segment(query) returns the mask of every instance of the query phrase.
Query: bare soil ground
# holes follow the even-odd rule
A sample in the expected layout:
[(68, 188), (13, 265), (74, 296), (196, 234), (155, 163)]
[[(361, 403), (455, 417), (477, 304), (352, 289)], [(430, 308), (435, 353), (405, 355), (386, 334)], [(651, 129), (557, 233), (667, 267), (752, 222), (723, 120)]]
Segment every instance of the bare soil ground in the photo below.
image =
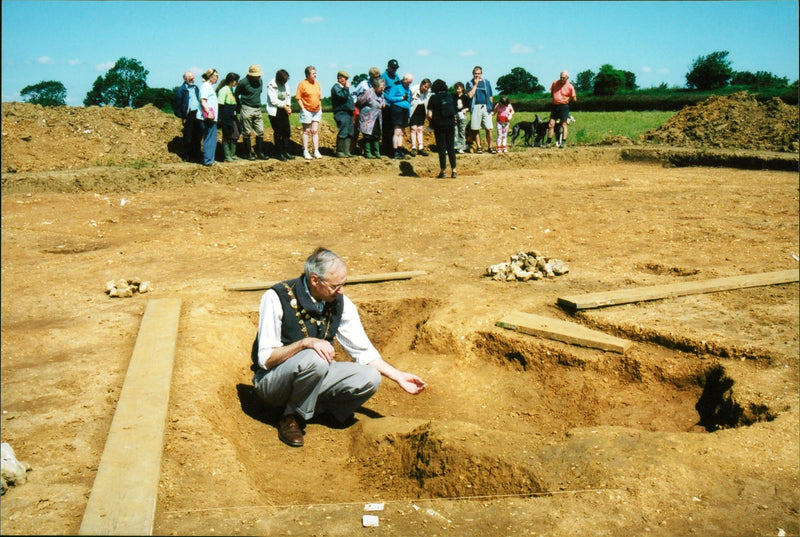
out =
[[(177, 120), (148, 111), (50, 109), (3, 103), (2, 185), (2, 438), (30, 468), (27, 483), (10, 488), (2, 498), (0, 531), (5, 534), (61, 534), (78, 532), (148, 298), (180, 297), (182, 308), (154, 533), (340, 536), (521, 535), (798, 535), (800, 441), (798, 284), (778, 285), (612, 307), (571, 315), (554, 305), (559, 296), (795, 268), (799, 252), (797, 154), (740, 147), (733, 151), (702, 146), (571, 147), (563, 151), (518, 148), (506, 155), (470, 155), (459, 158), (459, 179), (436, 180), (437, 157), (418, 157), (405, 163), (361, 159), (220, 164), (209, 169), (182, 162), (167, 149), (179, 133)], [(409, 280), (348, 286), (347, 293), (359, 307), (368, 333), (389, 362), (422, 375), (430, 388), (413, 398), (387, 380), (347, 430), (310, 422), (304, 448), (292, 449), (277, 440), (275, 415), (263, 407), (252, 392), (249, 356), (261, 293), (226, 291), (227, 283), (277, 280), (299, 275), (304, 258), (319, 244), (342, 254), (352, 275), (424, 269), (426, 275)], [(518, 334), (494, 325), (515, 310), (580, 323), (635, 342), (625, 356)], [(484, 276), (486, 267), (532, 249), (566, 261), (571, 271), (555, 279), (500, 283)], [(106, 281), (136, 277), (151, 281), (154, 292), (112, 299), (104, 293)], [(734, 424), (711, 431), (699, 425), (698, 401), (709, 405)], [(378, 528), (361, 528), (366, 502), (385, 502)], [(714, 370), (734, 384), (714, 397)], [(731, 162), (745, 162), (753, 170), (722, 166)], [(687, 160), (704, 166), (674, 166)]]

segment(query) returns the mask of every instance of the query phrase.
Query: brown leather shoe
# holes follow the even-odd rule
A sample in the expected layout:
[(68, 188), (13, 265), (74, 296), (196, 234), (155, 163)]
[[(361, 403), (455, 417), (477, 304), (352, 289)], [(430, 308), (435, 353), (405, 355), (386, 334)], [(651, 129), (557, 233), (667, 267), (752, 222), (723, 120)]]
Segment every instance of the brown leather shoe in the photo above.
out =
[(294, 415), (285, 415), (280, 419), (278, 427), (278, 432), (280, 440), (292, 447), (299, 447), (303, 446), (303, 433), (300, 418)]

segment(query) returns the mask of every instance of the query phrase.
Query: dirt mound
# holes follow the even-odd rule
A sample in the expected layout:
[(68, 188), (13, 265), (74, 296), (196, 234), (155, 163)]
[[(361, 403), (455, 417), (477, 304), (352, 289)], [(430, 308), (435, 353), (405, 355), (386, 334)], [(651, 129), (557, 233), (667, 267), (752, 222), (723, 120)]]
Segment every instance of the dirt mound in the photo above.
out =
[[(182, 125), (179, 118), (169, 115), (150, 105), (137, 109), (106, 107), (45, 107), (28, 103), (12, 102), (2, 104), (2, 172), (22, 172), (56, 170), (71, 170), (96, 166), (154, 167), (160, 164), (182, 162), (179, 154), (182, 135)], [(332, 155), (336, 144), (336, 128), (324, 120), (320, 125), (319, 138), (323, 154)], [(294, 126), (291, 136), (294, 153), (299, 155), (302, 127)], [(264, 136), (269, 150), (272, 149), (273, 132), (266, 120)], [(433, 132), (426, 132), (424, 141), (429, 147), (433, 142)]]
[(110, 107), (44, 107), (32, 104), (12, 102), (2, 104), (2, 154), (3, 172), (73, 169), (95, 166), (132, 165), (150, 165), (167, 162), (180, 162), (179, 155), (170, 152), (170, 145), (181, 137), (181, 124), (178, 118), (166, 114), (151, 105), (138, 109), (125, 109)]
[(719, 147), (794, 152), (798, 152), (798, 107), (786, 104), (778, 98), (762, 103), (746, 92), (741, 92), (726, 96), (713, 96), (695, 106), (686, 107), (659, 128), (649, 132), (643, 136), (643, 140), (670, 145), (685, 146)]

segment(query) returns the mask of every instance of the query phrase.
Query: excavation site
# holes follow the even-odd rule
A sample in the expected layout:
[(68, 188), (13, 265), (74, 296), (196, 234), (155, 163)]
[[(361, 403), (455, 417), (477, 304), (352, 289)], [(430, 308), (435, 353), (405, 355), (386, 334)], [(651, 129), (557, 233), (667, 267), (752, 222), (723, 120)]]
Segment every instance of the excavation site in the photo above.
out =
[[(364, 158), (221, 163), (210, 168), (183, 162), (170, 150), (180, 135), (179, 120), (154, 109), (46, 109), (32, 105), (3, 105), (2, 186), (2, 436), (25, 471), (4, 484), (1, 518), (3, 534), (76, 534), (85, 528), (101, 486), (124, 408), (146, 409), (163, 395), (163, 415), (148, 414), (144, 423), (163, 427), (157, 435), (142, 427), (123, 427), (134, 445), (157, 440), (157, 452), (136, 448), (127, 465), (153, 468), (151, 533), (162, 535), (439, 536), (492, 535), (799, 535), (800, 471), (798, 236), (797, 106), (777, 147), (743, 147), (740, 131), (710, 142), (696, 135), (691, 113), (726, 119), (753, 107), (734, 98), (700, 105), (638, 143), (571, 146), (564, 150), (514, 147), (506, 154), (459, 154), (457, 179), (439, 179), (436, 154), (402, 162)], [(332, 249), (347, 263), (346, 295), (356, 304), (367, 335), (386, 361), (425, 380), (427, 389), (411, 396), (388, 378), (344, 428), (311, 418), (300, 449), (278, 440), (279, 409), (267, 407), (255, 393), (251, 357), (262, 295), (272, 283), (300, 276), (305, 259), (318, 245)], [(159, 336), (170, 333), (175, 340), (169, 356), (138, 370)], [(335, 128), (324, 126), (321, 145), (332, 148)], [(166, 323), (152, 313), (163, 303), (173, 307)], [(128, 390), (136, 374), (145, 379), (138, 392)], [(337, 343), (336, 360), (349, 360)]]

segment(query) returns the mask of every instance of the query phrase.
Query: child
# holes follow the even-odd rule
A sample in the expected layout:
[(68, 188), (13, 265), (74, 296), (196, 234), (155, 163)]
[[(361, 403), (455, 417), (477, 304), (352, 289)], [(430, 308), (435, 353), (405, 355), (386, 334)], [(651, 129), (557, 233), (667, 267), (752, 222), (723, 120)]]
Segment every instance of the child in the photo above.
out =
[(470, 107), (470, 98), (465, 92), (464, 84), (460, 82), (456, 82), (455, 86), (455, 99), (457, 114), (456, 120), (455, 143), (455, 148), (458, 154), (463, 154), (467, 148), (466, 141), (466, 127), (467, 125), (466, 114)]
[(507, 153), (507, 138), (509, 126), (509, 123), (514, 113), (513, 107), (510, 103), (508, 97), (503, 96), (500, 100), (499, 104), (494, 108), (493, 113), (497, 115), (497, 149), (498, 153)]

